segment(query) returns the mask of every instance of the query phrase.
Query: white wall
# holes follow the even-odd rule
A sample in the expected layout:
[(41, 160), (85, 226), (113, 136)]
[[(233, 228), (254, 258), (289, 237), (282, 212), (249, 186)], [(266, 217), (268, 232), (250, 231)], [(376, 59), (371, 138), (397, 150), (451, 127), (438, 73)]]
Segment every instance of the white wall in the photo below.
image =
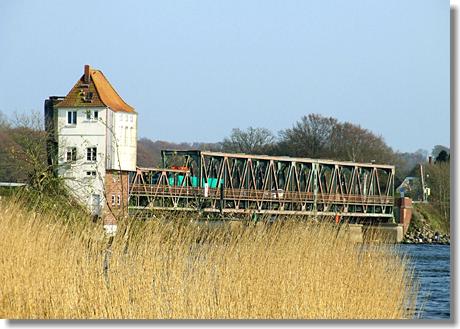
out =
[[(70, 190), (81, 203), (87, 205), (88, 209), (93, 210), (93, 196), (99, 196), (98, 206), (101, 211), (105, 203), (104, 189), (105, 185), (105, 175), (106, 169), (110, 169), (132, 171), (136, 171), (137, 139), (137, 114), (133, 114), (121, 112), (114, 112), (107, 108), (69, 109), (58, 109), (57, 128), (58, 126), (59, 165), (58, 174), (63, 177)], [(77, 151), (77, 158), (75, 162), (68, 162), (66, 158), (67, 148), (76, 147)], [(97, 147), (97, 161), (87, 161), (87, 147)], [(67, 112), (77, 111), (77, 125), (68, 124)], [(96, 171), (96, 176), (87, 176), (88, 171)], [(95, 109), (98, 111), (98, 121), (93, 118)], [(86, 114), (89, 110), (92, 118), (88, 120)]]
[(111, 122), (108, 126), (108, 149), (111, 150), (111, 155), (107, 162), (107, 168), (110, 169), (132, 171), (136, 171), (137, 140), (137, 114), (134, 114), (122, 112), (116, 112), (108, 111), (112, 113), (109, 116), (109, 121)]
[[(99, 200), (98, 204), (101, 211), (105, 202), (104, 193), (105, 170), (106, 154), (106, 118), (107, 110), (103, 108), (80, 109), (58, 109), (57, 115), (58, 115), (57, 125), (58, 129), (59, 163), (59, 167), (58, 172), (60, 176), (64, 177), (64, 181), (77, 198), (92, 211), (93, 195), (99, 195)], [(77, 158), (75, 162), (69, 163), (66, 159), (67, 147), (76, 147), (77, 151)], [(97, 147), (97, 158), (95, 162), (87, 160), (87, 147), (93, 147)], [(67, 123), (67, 111), (77, 111), (77, 125), (72, 125)], [(99, 120), (87, 120), (86, 115), (87, 110), (91, 111), (92, 117), (95, 109), (98, 111)], [(87, 176), (87, 171), (96, 171), (96, 177), (91, 176)]]

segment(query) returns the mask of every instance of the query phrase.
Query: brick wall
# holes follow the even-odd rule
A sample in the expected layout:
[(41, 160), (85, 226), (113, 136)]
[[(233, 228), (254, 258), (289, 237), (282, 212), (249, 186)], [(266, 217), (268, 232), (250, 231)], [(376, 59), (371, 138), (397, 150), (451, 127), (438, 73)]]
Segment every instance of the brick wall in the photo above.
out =
[(128, 183), (129, 175), (127, 171), (106, 170), (105, 184), (106, 202), (104, 213), (104, 224), (116, 224), (117, 220), (119, 220), (127, 216), (128, 200)]
[(407, 197), (402, 197), (404, 198), (399, 198), (397, 201), (397, 207), (399, 210), (399, 219), (401, 225), (402, 223), (403, 227), (403, 231), (405, 235), (410, 225), (412, 214), (412, 199)]

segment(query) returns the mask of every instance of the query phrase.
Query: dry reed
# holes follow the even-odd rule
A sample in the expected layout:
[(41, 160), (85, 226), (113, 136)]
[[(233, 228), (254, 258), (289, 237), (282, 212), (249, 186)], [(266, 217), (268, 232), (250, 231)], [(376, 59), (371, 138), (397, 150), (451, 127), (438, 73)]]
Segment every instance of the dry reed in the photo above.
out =
[[(26, 209), (18, 202), (0, 201), (0, 317), (14, 319), (264, 319), (401, 319), (414, 317), (416, 289), (407, 262), (392, 246), (384, 244), (369, 245), (352, 243), (335, 225), (311, 223), (293, 220), (275, 224), (224, 224), (220, 225), (198, 224), (180, 216), (172, 220), (167, 217), (145, 222), (133, 222), (128, 226), (122, 223), (110, 247), (100, 224), (64, 222), (57, 211), (54, 215), (36, 213)], [(109, 268), (104, 272), (104, 259)]]

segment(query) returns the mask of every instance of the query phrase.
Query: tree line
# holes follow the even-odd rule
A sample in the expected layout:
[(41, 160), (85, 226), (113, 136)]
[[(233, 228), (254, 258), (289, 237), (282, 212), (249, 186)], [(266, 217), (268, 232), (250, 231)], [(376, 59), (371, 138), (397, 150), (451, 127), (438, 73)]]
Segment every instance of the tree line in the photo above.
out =
[[(234, 128), (228, 137), (224, 138), (216, 147), (225, 152), (235, 152), (255, 154), (263, 154), (279, 156), (283, 155), (299, 157), (318, 158), (323, 158), (341, 161), (364, 162), (375, 162), (381, 164), (391, 164), (396, 166), (396, 186), (400, 184), (406, 176), (410, 174), (417, 165), (428, 161), (429, 152), (422, 149), (412, 152), (401, 152), (393, 150), (384, 140), (382, 136), (377, 135), (359, 125), (348, 122), (340, 122), (336, 118), (323, 116), (319, 114), (309, 114), (302, 117), (289, 128), (282, 130), (276, 135), (268, 129), (250, 127), (245, 130)], [(435, 145), (431, 153), (433, 159), (450, 160), (450, 149), (441, 145)]]
[[(418, 150), (414, 152), (397, 152), (387, 145), (382, 137), (359, 125), (348, 122), (340, 122), (335, 118), (323, 116), (319, 114), (309, 114), (302, 117), (290, 127), (282, 130), (276, 134), (266, 128), (259, 128), (250, 127), (245, 129), (235, 128), (222, 141), (211, 143), (175, 143), (164, 141), (153, 141), (147, 138), (139, 138), (137, 146), (137, 165), (146, 167), (161, 166), (160, 149), (194, 149), (237, 153), (258, 154), (315, 158), (324, 158), (342, 161), (365, 162), (374, 162), (382, 164), (394, 164), (396, 168), (396, 186), (414, 169), (417, 164), (427, 162), (428, 152), (424, 150)], [(6, 118), (0, 111), (0, 181), (33, 182), (38, 183), (40, 178), (47, 173), (46, 150), (46, 135), (43, 129), (43, 122), (42, 115), (38, 113), (33, 113), (29, 115), (17, 115), (12, 119)], [(433, 149), (432, 155), (446, 161), (450, 159), (449, 150), (446, 146), (436, 145)]]
[(269, 129), (249, 127), (245, 132), (239, 129), (233, 129), (231, 135), (222, 141), (222, 150), (226, 151), (258, 154), (279, 155), (314, 158), (322, 158), (358, 162), (394, 163), (396, 159), (394, 152), (384, 141), (382, 137), (374, 134), (370, 131), (359, 126), (348, 122), (339, 122), (337, 119), (316, 114), (309, 114), (304, 116), (291, 127), (280, 131), (276, 137)]

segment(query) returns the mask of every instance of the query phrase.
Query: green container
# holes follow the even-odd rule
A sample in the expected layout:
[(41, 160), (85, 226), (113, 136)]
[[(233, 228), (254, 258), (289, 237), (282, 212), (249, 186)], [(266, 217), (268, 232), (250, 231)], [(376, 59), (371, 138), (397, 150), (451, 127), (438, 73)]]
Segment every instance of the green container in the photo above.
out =
[[(185, 176), (181, 175), (177, 175), (177, 182), (175, 185), (174, 181), (174, 177), (170, 177), (168, 178), (168, 182), (169, 186), (182, 186)], [(216, 178), (208, 178), (208, 187), (211, 188), (217, 188), (219, 180)], [(191, 186), (194, 187), (199, 187), (198, 185), (199, 181), (198, 177), (194, 176), (191, 176)], [(206, 180), (204, 179), (203, 178), (202, 183), (203, 188)], [(220, 179), (220, 183), (223, 184), (223, 179)]]
[[(217, 188), (218, 186), (218, 182), (219, 182), (217, 178), (208, 178), (208, 187), (211, 188)], [(220, 183), (223, 184), (223, 179), (220, 179)], [(203, 181), (203, 187), (205, 183), (205, 182), (204, 178)]]

